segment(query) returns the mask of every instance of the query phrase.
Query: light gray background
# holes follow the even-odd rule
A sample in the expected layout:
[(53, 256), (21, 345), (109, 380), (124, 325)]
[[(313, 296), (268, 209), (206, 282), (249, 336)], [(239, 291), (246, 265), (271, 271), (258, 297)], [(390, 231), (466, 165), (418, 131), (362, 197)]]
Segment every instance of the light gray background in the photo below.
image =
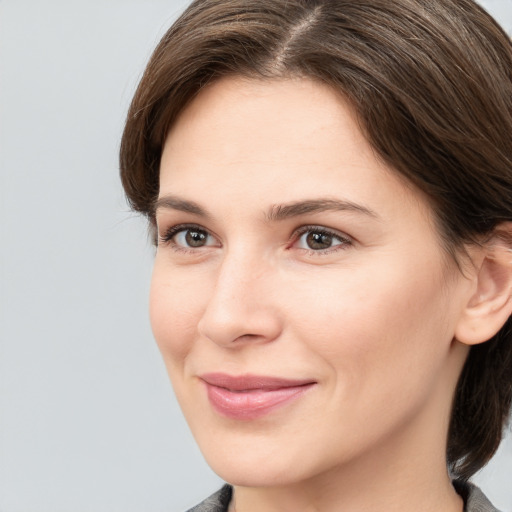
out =
[[(221, 485), (203, 462), (178, 409), (150, 331), (147, 315), (147, 296), (152, 257), (143, 222), (128, 211), (118, 179), (117, 152), (126, 108), (152, 48), (187, 2), (183, 0), (44, 0), (0, 0), (0, 493), (0, 512), (176, 512), (188, 508)], [(512, 511), (512, 441), (510, 436), (493, 462), (476, 479), (500, 508)], [(512, 33), (512, 0), (488, 0), (483, 2)]]

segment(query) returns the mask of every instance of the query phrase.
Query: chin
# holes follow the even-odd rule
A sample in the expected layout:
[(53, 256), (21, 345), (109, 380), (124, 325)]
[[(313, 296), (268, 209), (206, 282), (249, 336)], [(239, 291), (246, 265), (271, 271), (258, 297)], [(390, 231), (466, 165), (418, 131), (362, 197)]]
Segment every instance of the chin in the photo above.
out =
[(303, 456), (299, 453), (290, 453), (281, 446), (273, 446), (256, 441), (252, 443), (248, 440), (238, 443), (234, 440), (228, 444), (219, 443), (213, 446), (210, 439), (207, 444), (199, 442), (199, 446), (207, 463), (215, 473), (225, 481), (235, 486), (254, 487), (267, 487), (287, 485), (304, 479), (308, 476), (303, 473), (305, 465), (291, 461), (303, 461)]
[(214, 472), (225, 481), (235, 486), (250, 487), (276, 487), (289, 485), (305, 479), (303, 475), (292, 474), (292, 465), (280, 461), (278, 456), (271, 459), (262, 460), (258, 457), (254, 457), (254, 460), (236, 457), (231, 460), (223, 460), (207, 461)]
[(229, 442), (222, 442), (212, 443), (213, 436), (205, 442), (205, 438), (199, 440), (199, 446), (207, 463), (218, 476), (230, 484), (236, 486), (257, 488), (282, 487), (289, 487), (312, 480), (328, 471), (334, 466), (339, 465), (341, 457), (339, 451), (334, 458), (332, 450), (327, 453), (321, 449), (316, 454), (313, 449), (308, 449), (308, 443), (290, 442), (290, 436), (286, 436), (287, 440), (282, 438), (274, 439), (263, 439), (256, 436), (248, 437), (241, 436), (238, 438), (234, 432)]

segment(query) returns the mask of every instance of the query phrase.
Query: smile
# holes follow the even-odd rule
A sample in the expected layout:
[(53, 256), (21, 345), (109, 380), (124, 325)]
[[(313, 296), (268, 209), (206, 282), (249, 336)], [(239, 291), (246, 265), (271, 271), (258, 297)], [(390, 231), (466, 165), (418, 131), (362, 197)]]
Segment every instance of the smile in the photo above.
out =
[(292, 380), (270, 377), (247, 375), (237, 377), (218, 373), (204, 374), (200, 377), (206, 386), (208, 398), (213, 408), (220, 414), (230, 418), (242, 420), (252, 420), (265, 415), (297, 399), (314, 386), (316, 382), (309, 380)]

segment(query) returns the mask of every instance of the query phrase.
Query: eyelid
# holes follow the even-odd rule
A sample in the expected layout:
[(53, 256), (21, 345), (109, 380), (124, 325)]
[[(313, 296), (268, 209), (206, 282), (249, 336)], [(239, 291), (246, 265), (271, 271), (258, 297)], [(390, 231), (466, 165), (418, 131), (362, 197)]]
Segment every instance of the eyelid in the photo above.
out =
[(319, 249), (319, 250), (299, 248), (299, 250), (309, 251), (309, 253), (318, 255), (345, 249), (349, 246), (353, 245), (354, 239), (345, 233), (337, 230), (320, 225), (304, 225), (295, 230), (291, 237), (288, 245), (290, 248), (299, 241), (303, 234), (310, 232), (316, 232), (328, 235), (340, 241), (342, 243), (325, 249)]
[[(158, 245), (168, 245), (172, 243), (172, 239), (179, 233), (183, 231), (190, 230), (196, 230), (205, 232), (209, 236), (215, 239), (220, 244), (218, 237), (206, 228), (198, 224), (192, 223), (182, 223), (180, 224), (172, 225), (169, 227), (164, 229), (162, 234), (159, 229), (159, 231), (157, 239)], [(195, 248), (191, 247), (189, 248), (183, 247), (183, 249), (192, 250), (196, 250), (201, 248)], [(182, 248), (177, 243), (176, 246)], [(211, 245), (208, 245), (204, 247), (211, 247)]]

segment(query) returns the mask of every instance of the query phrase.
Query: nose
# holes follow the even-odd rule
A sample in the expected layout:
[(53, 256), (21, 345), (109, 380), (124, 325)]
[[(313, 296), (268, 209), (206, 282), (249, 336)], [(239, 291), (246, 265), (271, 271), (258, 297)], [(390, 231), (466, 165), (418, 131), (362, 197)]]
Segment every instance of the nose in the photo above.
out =
[(225, 258), (217, 270), (211, 294), (203, 314), (198, 324), (199, 333), (219, 345), (232, 348), (238, 347), (247, 342), (256, 343), (263, 343), (275, 340), (281, 332), (281, 324), (280, 313), (276, 303), (276, 294), (278, 287), (273, 270), (270, 265), (266, 265), (260, 260), (249, 259), (240, 254), (234, 254)]

